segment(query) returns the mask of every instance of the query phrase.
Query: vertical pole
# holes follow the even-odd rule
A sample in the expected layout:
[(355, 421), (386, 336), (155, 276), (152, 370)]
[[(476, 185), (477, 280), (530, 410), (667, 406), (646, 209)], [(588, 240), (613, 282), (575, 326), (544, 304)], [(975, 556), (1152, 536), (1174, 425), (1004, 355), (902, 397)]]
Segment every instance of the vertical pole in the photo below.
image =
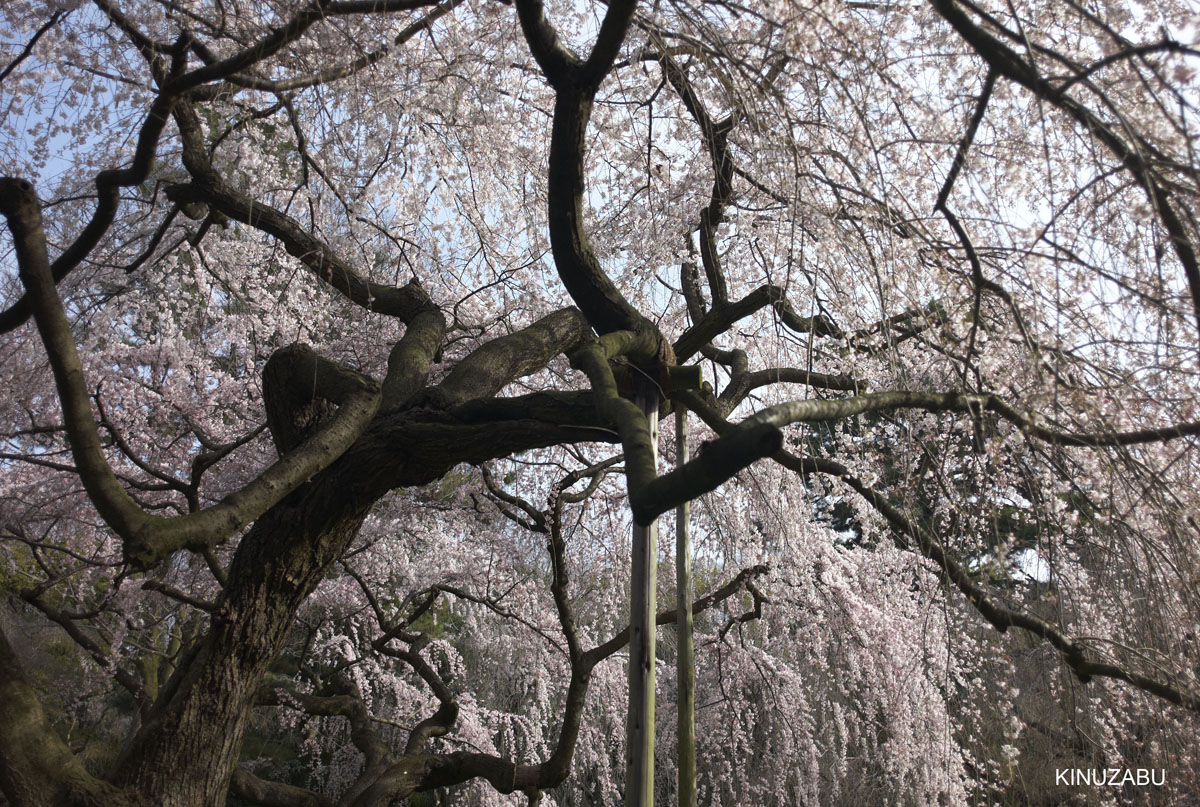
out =
[[(655, 690), (655, 639), (657, 550), (657, 524), (641, 525), (634, 522), (633, 535), (629, 660), (629, 700), (627, 722), (626, 780), (625, 807), (653, 807)], [(635, 401), (647, 418), (652, 444), (657, 450), (659, 394), (655, 385), (637, 383), (635, 387)]]
[[(689, 517), (690, 503), (685, 501), (676, 508), (676, 567), (677, 693), (677, 726), (679, 807), (696, 807), (696, 758), (694, 712), (694, 659), (692, 602), (693, 598)], [(681, 466), (689, 460), (686, 410), (676, 403), (675, 419), (677, 443), (676, 466)]]

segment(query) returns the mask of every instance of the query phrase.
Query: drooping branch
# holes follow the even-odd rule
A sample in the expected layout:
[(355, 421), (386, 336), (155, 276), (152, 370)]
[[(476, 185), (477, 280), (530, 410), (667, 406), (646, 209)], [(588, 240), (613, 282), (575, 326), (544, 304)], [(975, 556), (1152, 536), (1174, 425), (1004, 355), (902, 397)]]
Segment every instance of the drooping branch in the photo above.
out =
[[(226, 79), (229, 83), (240, 87), (273, 93), (288, 93), (325, 84), (352, 76), (387, 58), (416, 35), (431, 28), (433, 24), (462, 4), (465, 0), (445, 0), (423, 16), (408, 25), (395, 36), (390, 44), (364, 54), (346, 64), (322, 70), (314, 74), (288, 79), (273, 80), (250, 74), (231, 74)], [(346, 8), (348, 4), (340, 3), (336, 7)]]
[(1200, 263), (1193, 243), (1169, 193), (1153, 163), (1151, 146), (1135, 135), (1124, 135), (1069, 94), (1066, 87), (1059, 87), (1040, 74), (1035, 65), (1027, 61), (1000, 40), (974, 23), (956, 0), (930, 0), (932, 6), (987, 63), (991, 70), (1026, 88), (1039, 98), (1057, 107), (1104, 144), (1121, 162), (1145, 192), (1152, 207), (1166, 231), (1182, 267), (1191, 292), (1194, 313), (1200, 328)]
[[(1064, 661), (1084, 683), (1096, 676), (1118, 679), (1173, 703), (1200, 712), (1200, 693), (1192, 692), (1130, 669), (1089, 658), (1087, 649), (1079, 641), (1041, 618), (999, 602), (966, 568), (952, 557), (941, 542), (927, 530), (909, 518), (885, 496), (860, 480), (845, 466), (833, 459), (796, 455), (780, 449), (772, 458), (781, 465), (802, 475), (818, 473), (837, 478), (861, 496), (886, 520), (900, 538), (898, 542), (902, 548), (918, 551), (934, 563), (987, 621), (1003, 633), (1010, 627), (1019, 627), (1045, 639), (1060, 653)], [(681, 393), (680, 397), (719, 435), (737, 428), (723, 418), (717, 408), (693, 393)]]
[(269, 206), (236, 192), (213, 174), (202, 181), (184, 185), (167, 186), (168, 197), (179, 203), (191, 201), (206, 203), (230, 218), (260, 230), (278, 239), (288, 253), (299, 259), (304, 266), (352, 302), (370, 311), (396, 317), (405, 323), (425, 309), (428, 298), (415, 280), (399, 288), (367, 280), (325, 244), (292, 218)]
[(986, 76), (972, 116), (956, 150), (955, 156), (935, 202), (934, 208), (935, 212), (944, 208), (958, 176), (967, 161), (967, 156), (984, 116), (995, 85), (996, 74), (994, 70), (989, 70)]
[[(550, 529), (545, 513), (536, 508), (524, 499), (504, 491), (496, 482), (486, 465), (481, 465), (480, 470), (482, 479), (493, 503), (506, 518), (531, 532), (540, 533), (548, 533)], [(524, 512), (523, 516), (514, 511), (514, 507)]]
[[(564, 503), (582, 500), (621, 459), (619, 455), (567, 475), (560, 482), (549, 512), (539, 512), (550, 533), (549, 547), (554, 571), (553, 594), (567, 641), (571, 672), (557, 744), (550, 756), (540, 764), (518, 765), (494, 755), (469, 753), (429, 754), (413, 732), (403, 756), (395, 759), (384, 772), (346, 802), (362, 807), (387, 805), (390, 800), (411, 793), (482, 778), (503, 794), (521, 790), (532, 792), (558, 787), (569, 774), (593, 668), (628, 645), (628, 627), (599, 646), (586, 651), (580, 648), (569, 598), (565, 545), (561, 532), (561, 513)], [(743, 570), (728, 583), (694, 601), (692, 611), (699, 614), (731, 598), (769, 570), (762, 565)], [(419, 635), (406, 632), (405, 627), (431, 606), (437, 592), (431, 592), (409, 613), (390, 626), (373, 646), (394, 657), (411, 653), (386, 644), (385, 637), (419, 642)], [(423, 722), (443, 734), (452, 728), (457, 710), (448, 692), (438, 696), (442, 703), (437, 714)], [(674, 609), (659, 612), (655, 619), (657, 625), (671, 624), (679, 617)], [(584, 490), (573, 494), (566, 490), (584, 478), (592, 479)], [(379, 617), (383, 617), (364, 581), (356, 575)]]
[(199, 118), (190, 104), (180, 101), (172, 111), (181, 135), (184, 165), (194, 181), (166, 186), (167, 197), (178, 204), (202, 203), (230, 218), (257, 229), (278, 239), (288, 253), (296, 258), (309, 270), (352, 302), (370, 311), (396, 317), (406, 323), (430, 307), (429, 297), (415, 279), (400, 287), (377, 283), (364, 277), (325, 243), (293, 218), (230, 187), (213, 168), (201, 132)]
[(1200, 693), (1182, 688), (1118, 665), (1094, 660), (1081, 642), (1040, 617), (1007, 606), (997, 600), (959, 563), (950, 555), (943, 544), (927, 530), (910, 519), (883, 496), (845, 470), (825, 462), (819, 470), (836, 475), (865, 499), (901, 535), (910, 541), (926, 557), (936, 564), (982, 616), (1003, 634), (1009, 627), (1019, 627), (1046, 640), (1060, 653), (1063, 660), (1084, 684), (1094, 677), (1108, 677), (1123, 681), (1170, 702), (1200, 713)]
[[(626, 628), (606, 642), (583, 653), (572, 667), (573, 671), (565, 706), (563, 724), (555, 750), (545, 762), (533, 765), (518, 765), (493, 755), (466, 753), (438, 754), (408, 753), (394, 762), (385, 773), (351, 803), (359, 807), (383, 807), (391, 799), (421, 790), (455, 785), (474, 779), (485, 779), (502, 794), (524, 789), (546, 790), (560, 785), (568, 774), (583, 711), (590, 675), (595, 666), (619, 651), (628, 643), (629, 632)], [(696, 600), (692, 607), (693, 613), (699, 614), (727, 600), (745, 588), (754, 578), (767, 573), (768, 567), (760, 565), (743, 570), (728, 583)], [(673, 609), (657, 613), (655, 622), (659, 625), (672, 624), (677, 618), (677, 612)]]
[[(368, 769), (378, 768), (389, 755), (387, 746), (378, 735), (372, 724), (371, 718), (357, 686), (347, 678), (339, 677), (315, 693), (306, 693), (289, 686), (283, 688), (286, 693), (286, 699), (293, 702), (307, 713), (316, 716), (339, 716), (347, 718), (351, 729), (351, 741), (363, 755)], [(283, 701), (266, 692), (258, 701), (260, 705), (277, 705)]]
[(27, 58), (31, 55), (38, 41), (57, 23), (64, 13), (63, 9), (56, 9), (47, 21), (41, 25), (22, 49), (0, 72), (0, 83)]
[(353, 15), (411, 10), (436, 5), (436, 0), (368, 0), (364, 2), (333, 2), (314, 0), (284, 23), (271, 29), (270, 33), (227, 57), (207, 63), (202, 67), (174, 78), (168, 85), (169, 89), (178, 94), (207, 83), (229, 79), (263, 61), (299, 39), (314, 24), (328, 17), (340, 15)]

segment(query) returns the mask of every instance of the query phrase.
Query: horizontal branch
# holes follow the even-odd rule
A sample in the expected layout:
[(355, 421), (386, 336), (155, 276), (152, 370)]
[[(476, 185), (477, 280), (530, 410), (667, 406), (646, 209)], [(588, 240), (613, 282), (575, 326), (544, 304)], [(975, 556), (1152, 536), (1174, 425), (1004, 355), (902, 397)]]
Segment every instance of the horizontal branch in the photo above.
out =
[(723, 333), (736, 322), (750, 316), (769, 305), (773, 307), (783, 323), (796, 333), (812, 333), (818, 336), (841, 336), (842, 332), (829, 318), (822, 315), (802, 317), (796, 313), (782, 288), (771, 284), (764, 284), (736, 302), (720, 305), (714, 301), (713, 309), (687, 329), (674, 343), (674, 351), (678, 361), (686, 361), (719, 334)]
[(719, 399), (726, 412), (732, 411), (750, 392), (761, 387), (778, 383), (788, 383), (801, 384), (814, 388), (839, 391), (864, 392), (867, 386), (866, 382), (846, 374), (831, 375), (798, 368), (769, 368), (763, 370), (739, 373), (735, 371), (729, 383), (721, 392)]
[(453, 406), (474, 398), (490, 397), (512, 381), (542, 368), (557, 355), (570, 352), (585, 339), (591, 336), (590, 328), (578, 308), (568, 307), (554, 312), (513, 333), (492, 339), (462, 359), (435, 390), (447, 405)]
[(285, 783), (266, 780), (257, 776), (244, 767), (238, 765), (230, 779), (229, 792), (242, 800), (264, 807), (332, 807), (332, 802), (312, 791)]
[(998, 396), (987, 394), (938, 393), (912, 391), (890, 391), (864, 394), (844, 399), (795, 401), (774, 406), (760, 411), (746, 420), (772, 424), (779, 427), (798, 422), (820, 422), (842, 419), (869, 412), (911, 408), (934, 412), (949, 411), (979, 415), (986, 411), (992, 412), (1009, 421), (1028, 436), (1056, 445), (1087, 447), (1112, 447), (1166, 441), (1183, 437), (1200, 435), (1200, 422), (1186, 422), (1165, 427), (1121, 432), (1114, 431), (1090, 433), (1068, 432), (1049, 428), (1036, 423), (1032, 417), (1022, 414)]

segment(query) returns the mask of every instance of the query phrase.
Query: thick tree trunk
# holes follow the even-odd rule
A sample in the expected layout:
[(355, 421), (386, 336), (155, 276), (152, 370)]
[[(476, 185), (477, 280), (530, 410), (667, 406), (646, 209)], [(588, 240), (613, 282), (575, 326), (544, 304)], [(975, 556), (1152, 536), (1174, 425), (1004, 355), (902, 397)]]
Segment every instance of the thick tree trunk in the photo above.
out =
[(258, 521), (244, 540), (229, 573), (228, 594), (214, 614), (210, 632), (164, 690), (150, 720), (143, 726), (118, 763), (117, 782), (149, 795), (159, 807), (217, 807), (224, 804), (228, 782), (238, 760), (245, 726), (264, 676), (282, 648), (299, 607), (356, 534), (363, 516), (360, 512), (312, 535), (319, 519), (294, 495)]

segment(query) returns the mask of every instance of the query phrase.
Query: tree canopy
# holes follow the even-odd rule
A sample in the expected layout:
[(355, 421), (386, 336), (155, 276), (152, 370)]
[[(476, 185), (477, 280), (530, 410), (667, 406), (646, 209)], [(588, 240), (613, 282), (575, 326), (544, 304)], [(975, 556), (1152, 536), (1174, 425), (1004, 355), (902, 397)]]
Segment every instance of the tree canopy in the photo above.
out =
[[(1200, 307), (1197, 7), (1183, 0), (912, 1), (554, 0), (9, 0), (0, 7), (0, 285), (0, 587), (0, 794), (11, 805), (615, 805), (624, 799), (631, 530), (691, 501), (698, 795), (702, 805), (1137, 803), (1200, 798)], [(663, 804), (675, 798), (675, 682), (659, 674), (655, 790)], [(1054, 779), (1059, 768), (1165, 769), (1165, 783), (1081, 791)], [(674, 597), (660, 595), (658, 665), (666, 671), (680, 648)], [(659, 584), (672, 586), (674, 525), (662, 519)]]

